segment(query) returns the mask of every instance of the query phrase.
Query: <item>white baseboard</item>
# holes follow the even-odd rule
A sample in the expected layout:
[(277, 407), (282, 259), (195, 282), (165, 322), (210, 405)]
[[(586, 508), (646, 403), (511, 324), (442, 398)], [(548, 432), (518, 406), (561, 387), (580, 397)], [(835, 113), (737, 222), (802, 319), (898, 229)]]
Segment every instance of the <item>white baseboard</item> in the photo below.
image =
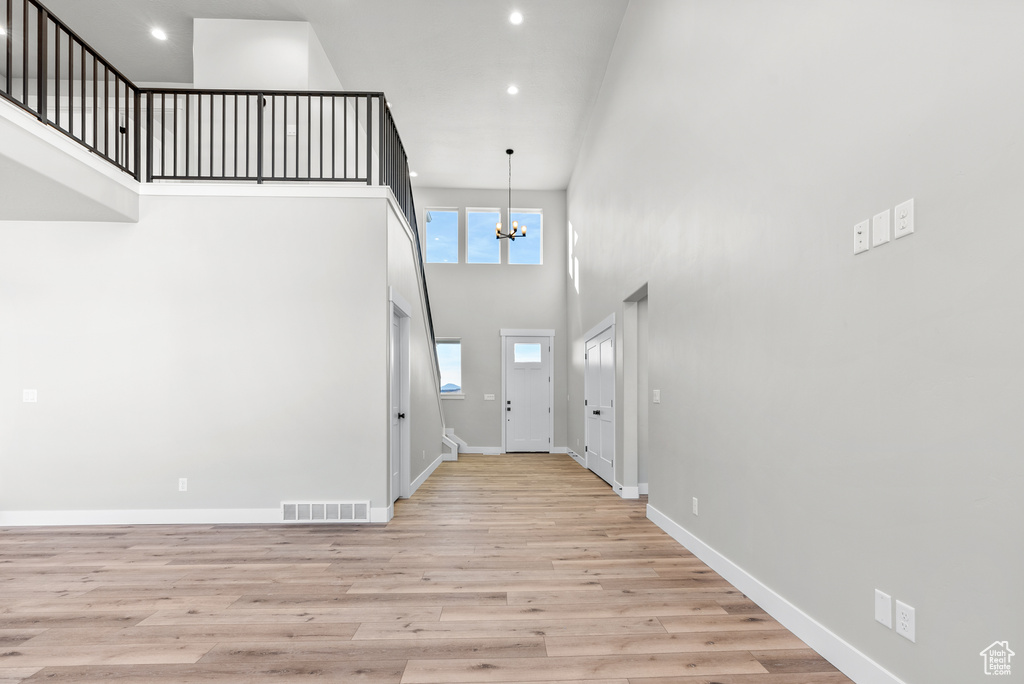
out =
[(255, 509), (152, 509), (130, 510), (69, 510), (47, 511), (0, 511), (0, 526), (66, 526), (89, 525), (190, 524), (243, 524), (282, 523), (281, 507)]
[(454, 442), (459, 445), (459, 451), (465, 452), (469, 448), (464, 440), (455, 435), (453, 428), (445, 428), (445, 436)]
[(568, 447), (556, 447), (549, 450), (549, 453), (554, 454), (568, 454)]
[(570, 449), (567, 449), (567, 454), (577, 462), (581, 467), (586, 468), (585, 460), (581, 456)]
[(648, 495), (649, 491), (649, 483), (638, 483), (638, 491), (639, 495)]
[(638, 499), (640, 494), (638, 486), (631, 486), (627, 487), (616, 482), (614, 489), (619, 496), (624, 499)]
[(901, 680), (777, 593), (652, 506), (647, 505), (647, 517), (654, 523), (760, 606), (770, 615), (801, 639), (851, 679), (858, 684), (905, 684)]
[(393, 503), (386, 507), (370, 507), (370, 523), (388, 523), (394, 516), (394, 505)]
[(465, 449), (460, 449), (460, 453), (471, 453), (487, 455), (500, 455), (502, 451), (501, 447), (470, 446), (466, 446)]
[(439, 456), (436, 460), (427, 467), (421, 475), (417, 477), (414, 481), (410, 483), (410, 496), (416, 492), (417, 490), (428, 478), (445, 459), (443, 456)]
[(447, 435), (442, 435), (442, 449), (447, 449), (447, 452), (442, 451), (442, 459), (445, 461), (457, 461), (460, 447), (459, 443), (454, 439), (446, 434)]
[[(258, 524), (284, 524), (280, 507), (253, 509), (147, 509), (125, 510), (69, 510), (47, 511), (0, 511), (0, 527), (131, 525)], [(380, 508), (370, 507), (370, 522), (388, 522), (393, 516), (393, 506)]]

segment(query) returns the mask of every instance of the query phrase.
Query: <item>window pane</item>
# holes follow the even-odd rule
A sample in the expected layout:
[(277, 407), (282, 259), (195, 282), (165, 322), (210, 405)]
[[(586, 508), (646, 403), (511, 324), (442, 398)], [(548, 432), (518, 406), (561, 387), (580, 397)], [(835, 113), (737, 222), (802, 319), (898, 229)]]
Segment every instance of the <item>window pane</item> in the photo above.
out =
[(481, 263), (496, 264), (500, 263), (500, 242), (495, 235), (495, 225), (501, 219), (498, 211), (467, 211), (467, 263)]
[(538, 212), (512, 212), (512, 220), (518, 222), (521, 229), (524, 225), (527, 230), (526, 236), (509, 242), (509, 264), (541, 264), (542, 226), (542, 214)]
[(441, 381), (441, 394), (462, 392), (461, 367), (461, 342), (437, 342), (437, 350)]
[(514, 343), (514, 363), (540, 363), (542, 359), (541, 343)]
[(426, 215), (426, 262), (431, 263), (458, 263), (458, 211), (427, 210)]

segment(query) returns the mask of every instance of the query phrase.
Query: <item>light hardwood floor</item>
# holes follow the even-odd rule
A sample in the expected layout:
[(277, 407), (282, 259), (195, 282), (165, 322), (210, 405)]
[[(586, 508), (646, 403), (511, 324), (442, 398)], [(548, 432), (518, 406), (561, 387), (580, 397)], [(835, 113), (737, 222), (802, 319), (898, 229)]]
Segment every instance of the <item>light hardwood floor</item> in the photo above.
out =
[(411, 499), (397, 502), (395, 519), (386, 526), (138, 526), (0, 529), (0, 684), (26, 681), (119, 683), (300, 682), (428, 683), (543, 682), (602, 684), (834, 684), (851, 681), (645, 518), (645, 501), (622, 501), (601, 481), (564, 455), (461, 456), (458, 462), (443, 463)]

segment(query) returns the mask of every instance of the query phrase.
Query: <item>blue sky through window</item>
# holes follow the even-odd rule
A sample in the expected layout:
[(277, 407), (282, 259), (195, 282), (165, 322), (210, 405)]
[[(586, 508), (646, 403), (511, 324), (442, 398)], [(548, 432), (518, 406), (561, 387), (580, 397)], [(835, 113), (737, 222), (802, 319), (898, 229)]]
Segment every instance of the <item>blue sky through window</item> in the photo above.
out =
[(495, 232), (495, 225), (501, 219), (498, 211), (467, 211), (467, 263), (481, 263), (496, 264), (500, 263), (500, 240), (496, 239)]
[(526, 238), (518, 238), (514, 241), (510, 241), (509, 250), (509, 264), (541, 264), (542, 224), (542, 214), (538, 212), (517, 212), (513, 211), (511, 220), (519, 222), (520, 227), (527, 226)]
[(447, 393), (458, 393), (462, 391), (461, 368), (461, 342), (438, 342), (436, 346), (439, 364), (442, 394)]
[(458, 211), (427, 210), (426, 237), (426, 262), (431, 263), (458, 263)]

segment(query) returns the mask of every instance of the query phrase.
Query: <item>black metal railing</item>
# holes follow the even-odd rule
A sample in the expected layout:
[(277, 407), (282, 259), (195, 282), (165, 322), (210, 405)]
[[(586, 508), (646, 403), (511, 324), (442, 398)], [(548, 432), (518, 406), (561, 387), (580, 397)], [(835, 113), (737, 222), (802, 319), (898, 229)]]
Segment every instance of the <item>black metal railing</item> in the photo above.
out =
[(424, 289), (425, 307), (432, 349), (436, 349), (423, 258), (406, 153), (383, 92), (315, 92), (170, 89), (139, 89), (37, 0), (0, 0), (0, 95), (71, 138), (137, 180), (292, 182), (346, 182), (390, 187), (412, 229)]
[(36, 0), (0, 0), (3, 13), (1, 18), (0, 95), (36, 116), (40, 121), (55, 128), (138, 180), (140, 176), (140, 123), (141, 119), (140, 94), (137, 87)]
[(374, 174), (374, 128), (383, 100), (382, 93), (253, 91), (176, 89), (172, 90), (148, 90), (144, 92), (147, 124), (147, 180), (320, 181), (383, 184)]

